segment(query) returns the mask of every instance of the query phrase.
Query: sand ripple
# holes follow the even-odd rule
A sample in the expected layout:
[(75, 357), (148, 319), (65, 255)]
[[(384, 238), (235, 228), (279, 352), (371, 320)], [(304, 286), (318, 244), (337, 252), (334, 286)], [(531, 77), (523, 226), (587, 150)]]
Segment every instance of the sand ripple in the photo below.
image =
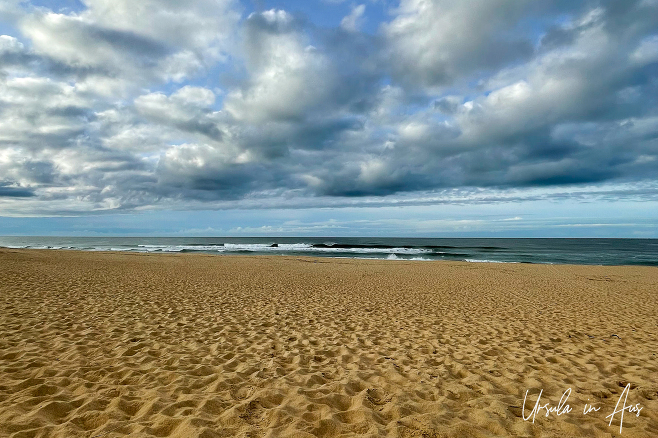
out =
[[(658, 268), (549, 266), (313, 259), (308, 258), (114, 254), (0, 249), (0, 434), (9, 437), (329, 437), (352, 436), (376, 437), (618, 436), (618, 427), (609, 427), (605, 418), (628, 382), (632, 385), (629, 401), (643, 405), (641, 417), (626, 415), (622, 437), (658, 437)], [(548, 401), (555, 403), (568, 386), (574, 391), (569, 401), (580, 410), (585, 402), (603, 405), (602, 413), (540, 418), (533, 424), (520, 419), (524, 390), (542, 388)]]

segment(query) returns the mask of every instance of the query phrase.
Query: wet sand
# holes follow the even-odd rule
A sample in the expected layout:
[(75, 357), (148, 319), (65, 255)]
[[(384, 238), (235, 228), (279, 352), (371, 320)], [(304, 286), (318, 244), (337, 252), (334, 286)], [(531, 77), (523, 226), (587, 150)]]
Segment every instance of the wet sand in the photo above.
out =
[[(619, 436), (619, 413), (609, 428), (606, 416), (612, 413), (625, 387), (630, 384), (626, 405), (641, 406), (640, 414), (625, 412), (621, 437), (658, 437), (658, 268), (389, 261), (256, 256), (244, 257), (179, 254), (167, 255), (0, 249), (0, 437), (9, 437), (391, 437), (608, 437)], [(541, 388), (541, 404), (555, 405), (569, 387), (572, 412), (524, 421), (522, 408), (525, 391), (530, 390), (524, 416), (529, 416)], [(585, 402), (601, 408), (584, 416)]]

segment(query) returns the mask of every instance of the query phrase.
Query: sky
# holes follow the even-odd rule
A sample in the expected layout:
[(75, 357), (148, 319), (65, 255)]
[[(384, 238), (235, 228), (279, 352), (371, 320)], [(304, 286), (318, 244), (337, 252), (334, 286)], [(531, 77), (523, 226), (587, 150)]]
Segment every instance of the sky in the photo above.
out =
[(546, 237), (658, 237), (658, 0), (541, 1), (517, 0), (316, 0), (58, 0), (0, 0), (0, 235), (240, 235)]

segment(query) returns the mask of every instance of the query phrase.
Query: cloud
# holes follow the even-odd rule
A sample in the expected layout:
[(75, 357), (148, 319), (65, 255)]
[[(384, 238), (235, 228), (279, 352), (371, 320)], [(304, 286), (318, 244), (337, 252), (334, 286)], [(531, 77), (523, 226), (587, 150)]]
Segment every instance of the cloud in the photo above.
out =
[(47, 148), (61, 148), (71, 144), (85, 129), (85, 124), (92, 116), (90, 99), (77, 93), (75, 86), (41, 77), (11, 77), (0, 82), (0, 145), (7, 145), (32, 150)]
[(366, 6), (365, 4), (361, 4), (353, 7), (351, 13), (342, 19), (340, 25), (343, 29), (349, 32), (355, 32), (359, 30), (361, 26)]
[(532, 46), (527, 37), (511, 32), (528, 8), (528, 2), (512, 0), (477, 0), (465, 2), (457, 2), (438, 0), (402, 0), (395, 13), (395, 18), (382, 27), (390, 46), (393, 73), (397, 79), (410, 86), (426, 86), (449, 85), (455, 81), (481, 69), (491, 70), (521, 59), (527, 59), (532, 53)]
[(162, 93), (152, 93), (140, 96), (134, 101), (137, 112), (153, 122), (178, 129), (185, 132), (202, 135), (212, 140), (221, 141), (223, 134), (218, 124), (218, 113), (208, 109), (215, 102), (215, 95), (211, 90), (200, 87), (193, 87), (188, 85), (181, 88), (168, 97)]
[(247, 67), (251, 78), (240, 88), (227, 95), (226, 108), (236, 119), (258, 122), (268, 120), (298, 120), (325, 102), (329, 102), (330, 93), (335, 84), (330, 62), (320, 51), (309, 42), (303, 33), (299, 32), (299, 25), (291, 15), (282, 10), (272, 10), (257, 14), (253, 14), (247, 19), (245, 33), (245, 46)]
[[(53, 10), (24, 2), (2, 3), (17, 34), (0, 36), (0, 195), (2, 212), (28, 214), (166, 208), (238, 208), (377, 205), (411, 205), (415, 203), (476, 203), (550, 196), (554, 199), (599, 197), (596, 187), (619, 186), (619, 191), (604, 190), (608, 199), (638, 196), (654, 200), (657, 174), (658, 150), (658, 4), (642, 1), (565, 2), (403, 0), (375, 35), (361, 33), (360, 22), (373, 19), (372, 9), (358, 3), (334, 28), (278, 8), (240, 17), (241, 4), (230, 0), (156, 1), (145, 2), (85, 0), (81, 11)], [(591, 187), (586, 196), (578, 188)]]
[(22, 198), (36, 196), (32, 190), (20, 187), (15, 186), (9, 182), (0, 182), (0, 197), (9, 197)]
[(15, 38), (7, 35), (0, 35), (0, 51), (3, 55), (8, 54), (13, 54), (22, 52), (25, 46)]
[[(143, 84), (152, 81), (180, 81), (195, 74), (227, 56), (228, 49), (239, 15), (235, 10), (236, 4), (231, 0), (196, 0), (184, 3), (155, 0), (136, 2), (129, 1), (85, 0), (86, 9), (79, 13), (60, 13), (41, 8), (28, 8), (22, 11), (16, 23), (23, 35), (29, 39), (36, 54), (70, 66), (74, 69), (90, 69), (98, 71), (99, 83), (90, 80), (87, 85), (94, 90), (111, 95), (130, 85)], [(114, 83), (108, 85), (110, 78)]]

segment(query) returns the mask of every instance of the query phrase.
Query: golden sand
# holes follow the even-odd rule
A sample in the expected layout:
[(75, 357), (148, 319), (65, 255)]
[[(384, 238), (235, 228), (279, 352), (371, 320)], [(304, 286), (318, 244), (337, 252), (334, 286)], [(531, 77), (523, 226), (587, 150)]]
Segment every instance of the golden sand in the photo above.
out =
[[(625, 411), (621, 437), (658, 437), (658, 272), (657, 268), (493, 264), (193, 255), (158, 255), (0, 249), (0, 437), (340, 437), (470, 437), (527, 436), (536, 437), (619, 436), (619, 413), (610, 427), (608, 418), (627, 384), (631, 384), (626, 404), (641, 407), (640, 415)], [(541, 388), (541, 404), (555, 405), (569, 387), (572, 413), (543, 415), (526, 421)], [(584, 416), (585, 402), (601, 408)], [(524, 413), (521, 408), (526, 390), (530, 390)]]

